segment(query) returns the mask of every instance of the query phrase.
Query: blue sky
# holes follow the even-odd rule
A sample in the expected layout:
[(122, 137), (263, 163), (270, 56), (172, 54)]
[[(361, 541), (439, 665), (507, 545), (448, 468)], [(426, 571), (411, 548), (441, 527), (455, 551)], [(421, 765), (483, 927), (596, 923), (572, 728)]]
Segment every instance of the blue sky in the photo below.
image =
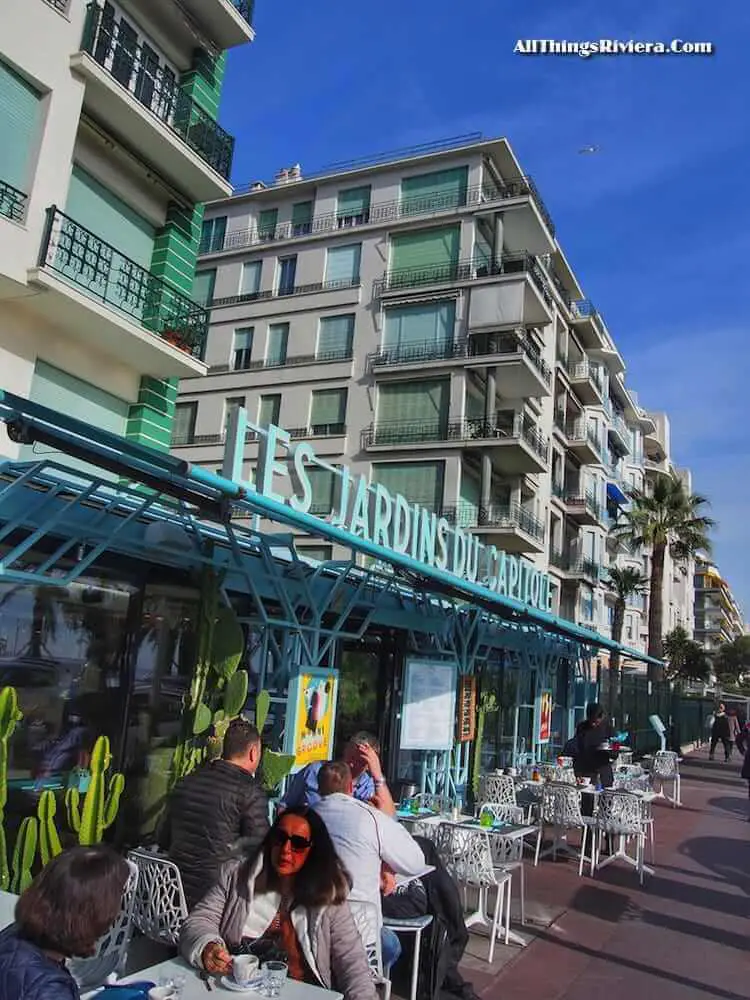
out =
[[(357, 4), (347, 0), (256, 0), (256, 42), (230, 56), (221, 121), (238, 138), (234, 182), (271, 178), (279, 168), (297, 162), (310, 171), (333, 162), (476, 131), (508, 137), (527, 172), (534, 177), (556, 223), (558, 237), (587, 294), (599, 308), (628, 365), (628, 381), (646, 407), (666, 410), (672, 422), (672, 448), (676, 461), (693, 469), (693, 489), (710, 497), (718, 524), (714, 556), (750, 617), (750, 516), (750, 394), (747, 299), (750, 292), (750, 209), (747, 201), (750, 123), (746, 107), (750, 93), (750, 5), (739, 0), (705, 4), (664, 0), (654, 7), (639, 0), (604, 4), (590, 0), (518, 4), (481, 0), (464, 7), (441, 0), (382, 0), (377, 4)], [(523, 57), (512, 52), (518, 38), (591, 39), (599, 38), (713, 41), (714, 56)], [(589, 143), (602, 147), (598, 155), (582, 156), (576, 151)]]

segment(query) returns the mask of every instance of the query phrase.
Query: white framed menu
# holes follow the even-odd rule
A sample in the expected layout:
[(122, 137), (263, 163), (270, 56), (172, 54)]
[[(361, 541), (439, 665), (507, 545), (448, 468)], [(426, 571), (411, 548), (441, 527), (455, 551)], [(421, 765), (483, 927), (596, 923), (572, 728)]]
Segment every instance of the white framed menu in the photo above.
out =
[(410, 658), (405, 662), (405, 679), (401, 718), (400, 748), (404, 750), (448, 750), (453, 747), (456, 721), (457, 662), (451, 661)]

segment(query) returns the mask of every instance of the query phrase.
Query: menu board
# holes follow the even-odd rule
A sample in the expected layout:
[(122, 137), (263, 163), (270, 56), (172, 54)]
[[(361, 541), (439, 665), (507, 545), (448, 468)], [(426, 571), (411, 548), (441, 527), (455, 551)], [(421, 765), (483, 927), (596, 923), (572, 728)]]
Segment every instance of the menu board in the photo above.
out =
[(456, 738), (459, 743), (473, 741), (475, 737), (476, 723), (476, 677), (472, 675), (461, 675), (458, 687), (458, 715), (456, 731)]
[(400, 747), (405, 750), (447, 750), (452, 748), (455, 728), (457, 665), (454, 661), (445, 661), (410, 659), (405, 663), (405, 683), (401, 719), (401, 730)]

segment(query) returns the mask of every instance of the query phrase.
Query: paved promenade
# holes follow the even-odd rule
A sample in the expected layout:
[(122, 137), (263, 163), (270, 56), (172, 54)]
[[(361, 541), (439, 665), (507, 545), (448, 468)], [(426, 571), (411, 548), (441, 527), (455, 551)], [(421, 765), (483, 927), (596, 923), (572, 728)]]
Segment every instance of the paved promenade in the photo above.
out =
[[(549, 926), (534, 929), (534, 940), (523, 950), (516, 949), (497, 972), (469, 958), (470, 976), (482, 1000), (568, 1000), (595, 997), (611, 1000), (697, 1000), (703, 998), (746, 1000), (750, 997), (750, 829), (747, 784), (739, 778), (740, 759), (736, 753), (731, 763), (709, 762), (704, 748), (683, 761), (683, 808), (673, 809), (666, 802), (656, 802), (656, 872), (641, 889), (634, 871), (616, 864), (591, 877), (578, 878), (576, 866), (570, 861), (543, 861), (536, 870), (529, 864), (528, 895), (540, 913), (550, 914)], [(486, 953), (486, 938), (476, 954)]]

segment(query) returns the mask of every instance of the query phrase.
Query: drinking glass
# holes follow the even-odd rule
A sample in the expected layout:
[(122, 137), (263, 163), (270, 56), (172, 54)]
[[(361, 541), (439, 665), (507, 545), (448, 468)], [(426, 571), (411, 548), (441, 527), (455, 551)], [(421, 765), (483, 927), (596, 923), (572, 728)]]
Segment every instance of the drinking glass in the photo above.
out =
[(484, 810), (480, 815), (480, 826), (483, 828), (489, 828), (493, 826), (493, 818), (492, 813), (488, 810)]
[(272, 998), (279, 997), (288, 974), (288, 967), (286, 963), (278, 961), (269, 961), (264, 964), (265, 980), (265, 996)]

